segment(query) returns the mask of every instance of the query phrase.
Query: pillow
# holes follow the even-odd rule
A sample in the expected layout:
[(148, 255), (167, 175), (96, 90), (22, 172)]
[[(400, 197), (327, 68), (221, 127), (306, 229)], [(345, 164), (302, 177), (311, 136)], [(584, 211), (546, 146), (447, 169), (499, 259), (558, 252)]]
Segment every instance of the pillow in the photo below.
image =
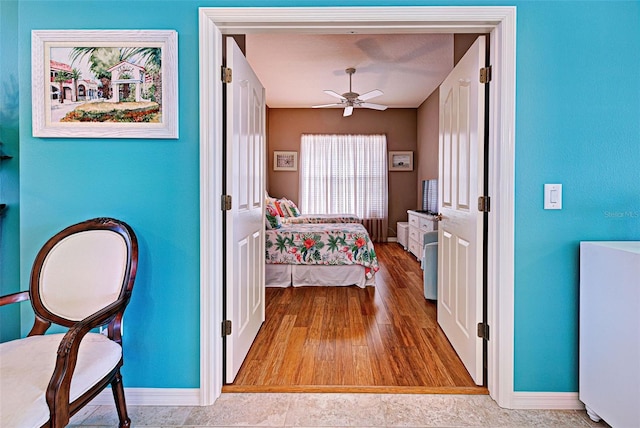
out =
[(289, 207), (292, 213), (292, 216), (297, 217), (301, 216), (301, 212), (300, 211), (294, 202), (290, 200), (288, 200), (289, 204)]
[(274, 229), (278, 229), (282, 226), (281, 217), (277, 213), (274, 207), (267, 205), (265, 213), (266, 219), (265, 223), (266, 225), (266, 229), (270, 230)]
[(295, 205), (292, 201), (285, 198), (282, 200), (284, 201), (284, 205), (289, 215), (289, 217), (295, 217), (293, 206)]
[(277, 214), (277, 210), (275, 204), (275, 199), (271, 198), (267, 198), (265, 202), (265, 207), (267, 210), (270, 206)]
[(275, 206), (277, 210), (278, 215), (282, 217), (286, 218), (290, 216), (285, 204), (282, 199), (280, 199), (275, 201)]

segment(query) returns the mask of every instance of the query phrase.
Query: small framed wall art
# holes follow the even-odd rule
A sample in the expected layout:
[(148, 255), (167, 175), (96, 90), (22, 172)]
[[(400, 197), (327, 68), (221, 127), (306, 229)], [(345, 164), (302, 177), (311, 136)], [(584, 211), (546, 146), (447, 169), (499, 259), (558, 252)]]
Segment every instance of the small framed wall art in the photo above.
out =
[(298, 153), (294, 151), (274, 151), (274, 162), (273, 171), (297, 171), (297, 157)]
[(413, 151), (390, 151), (388, 155), (388, 166), (389, 171), (413, 171)]
[(33, 137), (97, 138), (141, 138), (178, 139), (178, 89), (177, 32), (172, 30), (33, 30), (32, 35), (32, 113)]

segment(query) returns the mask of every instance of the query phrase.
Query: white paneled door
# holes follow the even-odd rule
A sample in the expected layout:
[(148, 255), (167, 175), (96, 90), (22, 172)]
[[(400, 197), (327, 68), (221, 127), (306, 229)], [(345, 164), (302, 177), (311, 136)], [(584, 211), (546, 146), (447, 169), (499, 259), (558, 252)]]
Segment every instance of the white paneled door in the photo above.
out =
[(439, 197), (442, 219), (439, 225), (438, 268), (438, 291), (437, 312), (438, 322), (477, 385), (483, 384), (483, 348), (482, 339), (478, 337), (478, 323), (482, 322), (483, 286), (483, 213), (478, 210), (478, 197), (483, 195), (484, 151), (485, 86), (480, 83), (480, 70), (485, 64), (485, 36), (480, 36), (440, 86), (439, 173)]
[(231, 196), (231, 209), (226, 211), (226, 318), (231, 321), (231, 334), (226, 336), (226, 383), (233, 382), (264, 320), (264, 262), (264, 206), (265, 184), (264, 180), (265, 150), (265, 90), (233, 39), (228, 37), (226, 47), (227, 68), (231, 68), (231, 82), (226, 84), (226, 193)]

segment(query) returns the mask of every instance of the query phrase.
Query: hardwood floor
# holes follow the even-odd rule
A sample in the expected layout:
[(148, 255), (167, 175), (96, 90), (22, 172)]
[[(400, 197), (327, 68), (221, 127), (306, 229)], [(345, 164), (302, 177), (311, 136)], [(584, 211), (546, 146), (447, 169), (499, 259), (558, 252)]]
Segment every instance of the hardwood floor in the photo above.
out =
[(422, 270), (413, 256), (396, 243), (375, 244), (380, 266), (376, 279), (376, 286), (363, 289), (356, 287), (334, 287), (266, 288), (266, 319), (234, 383), (223, 387), (223, 392), (355, 392), (488, 394), (487, 389), (475, 385), (445, 336), (437, 324), (435, 302), (425, 300), (423, 294)]

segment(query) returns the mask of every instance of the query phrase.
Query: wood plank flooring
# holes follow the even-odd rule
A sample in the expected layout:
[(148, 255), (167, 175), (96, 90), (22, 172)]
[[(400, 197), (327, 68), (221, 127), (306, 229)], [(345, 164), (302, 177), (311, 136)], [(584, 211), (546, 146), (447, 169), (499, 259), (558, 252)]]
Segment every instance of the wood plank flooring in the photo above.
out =
[(354, 392), (487, 394), (486, 388), (476, 386), (437, 324), (435, 302), (424, 300), (422, 272), (418, 261), (397, 243), (375, 244), (380, 266), (375, 287), (334, 287), (266, 288), (266, 319), (234, 383), (223, 386), (223, 392)]

